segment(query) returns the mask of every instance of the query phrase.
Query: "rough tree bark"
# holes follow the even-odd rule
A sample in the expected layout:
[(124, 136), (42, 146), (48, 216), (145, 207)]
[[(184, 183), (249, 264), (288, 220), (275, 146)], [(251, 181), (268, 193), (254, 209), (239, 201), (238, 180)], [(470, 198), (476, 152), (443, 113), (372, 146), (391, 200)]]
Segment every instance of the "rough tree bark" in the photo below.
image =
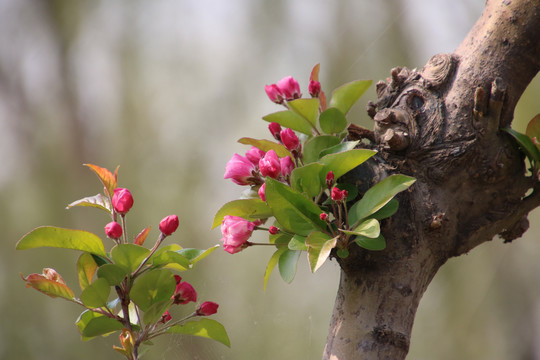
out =
[(373, 183), (393, 172), (414, 176), (417, 180), (409, 192), (400, 195), (400, 208), (398, 213), (384, 223), (382, 232), (387, 240), (387, 249), (381, 252), (371, 252), (357, 249), (346, 259), (340, 259), (341, 279), (323, 358), (327, 360), (378, 359), (404, 359), (408, 353), (411, 330), (419, 302), (428, 285), (438, 270), (449, 258), (463, 254), (498, 235), (508, 242), (520, 236), (528, 228), (527, 214), (540, 204), (540, 184), (527, 173), (523, 157), (510, 137), (499, 129), (510, 126), (515, 106), (526, 87), (540, 69), (540, 2), (527, 0), (488, 0), (482, 15), (460, 46), (451, 54), (436, 54), (420, 71), (398, 68), (392, 69), (390, 81), (377, 83), (378, 103), (368, 105), (368, 114), (375, 120), (374, 133), (370, 136), (364, 131), (350, 131), (351, 136), (371, 138), (379, 152), (377, 160), (372, 162), (369, 168), (359, 169), (352, 177), (360, 188), (366, 180), (366, 172)]

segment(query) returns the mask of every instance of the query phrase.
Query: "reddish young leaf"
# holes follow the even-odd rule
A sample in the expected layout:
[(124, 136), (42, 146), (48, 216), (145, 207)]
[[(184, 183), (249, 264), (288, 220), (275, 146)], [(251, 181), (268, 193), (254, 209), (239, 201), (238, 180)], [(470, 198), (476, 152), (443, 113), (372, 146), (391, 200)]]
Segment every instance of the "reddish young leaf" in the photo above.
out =
[(151, 226), (148, 227), (144, 229), (135, 237), (134, 242), (135, 245), (140, 245), (141, 247), (144, 243), (148, 235), (151, 228)]
[(531, 138), (537, 147), (539, 147), (537, 139), (538, 140), (540, 137), (540, 114), (538, 114), (532, 118), (528, 124), (526, 130), (526, 135)]
[(114, 190), (117, 186), (117, 176), (118, 166), (116, 169), (114, 175), (107, 169), (91, 164), (83, 164), (88, 167), (95, 172), (98, 177), (103, 184), (106, 190), (108, 196), (112, 197)]
[(313, 68), (310, 75), (310, 80), (317, 81), (319, 81), (319, 75), (320, 65), (318, 62)]
[(74, 300), (74, 294), (72, 290), (67, 286), (61, 276), (53, 269), (46, 268), (43, 270), (43, 274), (29, 274), (26, 278), (21, 275), (22, 279), (27, 283), (26, 286), (31, 287), (53, 298), (57, 297), (61, 297), (70, 300)]

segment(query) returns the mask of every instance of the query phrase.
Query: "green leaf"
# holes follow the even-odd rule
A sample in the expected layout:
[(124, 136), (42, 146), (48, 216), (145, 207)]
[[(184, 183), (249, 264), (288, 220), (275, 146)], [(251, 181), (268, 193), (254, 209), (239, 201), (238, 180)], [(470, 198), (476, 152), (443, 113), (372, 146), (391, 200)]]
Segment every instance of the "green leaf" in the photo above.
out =
[(173, 302), (170, 298), (169, 300), (165, 300), (157, 302), (150, 306), (144, 314), (143, 319), (144, 323), (148, 325), (149, 324), (153, 324), (159, 321), (162, 317), (165, 312)]
[(98, 267), (98, 265), (91, 254), (86, 252), (82, 253), (77, 262), (77, 272), (80, 286), (83, 291), (92, 281), (94, 275)]
[(358, 100), (365, 92), (368, 89), (372, 82), (371, 80), (360, 80), (358, 81), (350, 82), (343, 85), (339, 87), (333, 91), (331, 99), (329, 103), (329, 108), (334, 107), (340, 110), (343, 114), (347, 114), (350, 109)]
[(516, 141), (526, 156), (532, 161), (536, 162), (540, 162), (540, 151), (533, 142), (531, 138), (526, 135), (509, 128), (503, 128), (502, 130), (506, 132), (512, 136)]
[(130, 273), (136, 270), (144, 259), (150, 254), (149, 250), (143, 247), (137, 245), (131, 244), (120, 244), (113, 247), (111, 251), (111, 256), (114, 262), (118, 265), (122, 266)]
[(82, 199), (72, 202), (65, 208), (69, 209), (73, 207), (78, 206), (94, 207), (105, 211), (110, 214), (112, 212), (112, 208), (111, 203), (109, 198), (104, 195), (100, 193), (90, 197), (86, 197)]
[(288, 243), (288, 248), (291, 250), (307, 251), (309, 249), (308, 248), (305, 242), (306, 239), (307, 238), (299, 235), (294, 235), (290, 241)]
[(164, 266), (175, 269), (175, 270), (184, 271), (190, 268), (191, 264), (190, 260), (183, 256), (179, 253), (174, 251), (165, 251), (156, 256), (152, 257), (152, 265), (155, 267), (164, 267)]
[(192, 335), (196, 336), (203, 337), (215, 340), (229, 347), (230, 347), (230, 341), (226, 331), (222, 324), (212, 319), (203, 318), (199, 321), (190, 321), (182, 325), (176, 325), (170, 328), (167, 333), (179, 334)]
[(275, 217), (282, 227), (289, 232), (295, 233), (301, 235), (307, 235), (315, 228), (319, 228), (322, 230), (326, 228), (326, 223), (320, 219), (319, 215), (322, 211), (315, 203), (300, 193), (294, 190), (288, 186), (268, 177), (266, 183), (265, 191), (267, 203), (272, 210)]
[[(43, 274), (31, 274), (24, 278), (21, 273), (22, 279), (26, 282), (26, 286), (31, 287), (53, 298), (60, 297), (69, 300), (74, 300), (74, 294), (72, 290), (67, 286), (61, 277), (58, 279), (52, 279)], [(53, 270), (51, 269), (44, 269), (44, 274), (48, 270)]]
[(296, 273), (298, 260), (301, 253), (300, 251), (291, 250), (287, 249), (279, 258), (279, 262), (278, 262), (280, 274), (283, 280), (288, 283), (291, 283)]
[(336, 134), (341, 132), (345, 129), (347, 125), (347, 121), (344, 114), (338, 109), (333, 107), (330, 107), (320, 114), (319, 122), (321, 129), (324, 133), (331, 134)]
[(330, 236), (324, 233), (313, 231), (306, 239), (306, 244), (308, 247), (308, 259), (312, 273), (316, 272), (324, 263), (328, 258), (332, 250), (336, 245), (338, 237), (331, 238)]
[(89, 310), (85, 310), (79, 317), (76, 322), (76, 326), (77, 326), (82, 336), (82, 340), (87, 341), (94, 337), (102, 335), (106, 335), (111, 333), (122, 329), (123, 325), (121, 322)]
[(528, 124), (526, 130), (526, 134), (529, 138), (533, 139), (533, 144), (536, 137), (536, 142), (535, 144), (537, 148), (540, 146), (539, 142), (540, 140), (540, 114), (538, 114), (532, 118)]
[(143, 311), (147, 311), (153, 304), (170, 299), (174, 293), (176, 282), (171, 271), (164, 269), (158, 269), (145, 273), (137, 278), (131, 290), (130, 295), (133, 302), (140, 307)]
[(81, 294), (81, 300), (86, 307), (93, 308), (98, 308), (106, 306), (110, 292), (110, 286), (107, 280), (103, 278), (99, 278), (85, 288), (85, 290)]
[(315, 197), (321, 192), (322, 188), (320, 178), (320, 174), (324, 166), (319, 163), (312, 163), (296, 168), (291, 172), (290, 182), (293, 189), (305, 193), (309, 197)]
[(251, 138), (244, 137), (238, 140), (239, 143), (247, 145), (251, 145), (265, 152), (270, 150), (274, 150), (279, 157), (291, 156), (290, 151), (284, 146), (278, 143), (264, 139), (260, 140), (255, 139)]
[(241, 217), (248, 220), (264, 219), (272, 216), (273, 215), (272, 211), (265, 202), (260, 199), (242, 199), (229, 202), (222, 206), (215, 215), (212, 228), (214, 228), (221, 224), (225, 216), (228, 215)]
[(279, 124), (284, 127), (303, 133), (310, 136), (312, 135), (312, 127), (310, 123), (304, 118), (291, 110), (287, 110), (283, 111), (277, 112), (264, 116), (263, 119), (268, 122), (275, 122)]
[(177, 251), (178, 253), (186, 258), (194, 265), (205, 258), (218, 248), (219, 248), (219, 245), (214, 245), (214, 246), (207, 249), (206, 250), (190, 248), (180, 249), (182, 250)]
[(340, 231), (346, 233), (346, 234), (357, 235), (369, 238), (377, 238), (380, 234), (380, 223), (375, 219), (371, 218), (362, 222), (353, 230), (344, 230), (340, 229)]
[(106, 257), (104, 246), (102, 240), (96, 235), (87, 231), (68, 229), (49, 226), (43, 226), (35, 229), (22, 237), (16, 245), (16, 249), (21, 250), (43, 247), (63, 248), (83, 251)]
[(395, 214), (397, 211), (399, 207), (399, 202), (397, 199), (393, 198), (386, 204), (382, 208), (372, 215), (370, 217), (374, 219), (381, 220), (389, 217)]
[(375, 151), (363, 149), (354, 149), (348, 151), (325, 155), (318, 161), (326, 166), (321, 173), (321, 182), (325, 181), (326, 174), (330, 171), (332, 171), (336, 180), (346, 173), (360, 165), (375, 154)]
[(320, 104), (318, 98), (310, 98), (308, 99), (297, 99), (292, 101), (288, 101), (287, 104), (291, 110), (301, 116), (308, 121), (312, 128), (316, 128), (316, 124), (319, 113), (319, 108)]
[(381, 233), (377, 238), (372, 238), (361, 236), (357, 236), (354, 241), (361, 247), (366, 249), (368, 250), (377, 251), (384, 250), (386, 247), (386, 242)]
[(321, 152), (319, 156), (322, 157), (326, 155), (336, 153), (352, 150), (357, 146), (360, 141), (346, 141), (326, 149), (322, 151)]
[(126, 267), (115, 264), (105, 264), (99, 268), (97, 274), (98, 278), (102, 278), (106, 280), (110, 286), (119, 285), (129, 273)]
[(273, 270), (278, 263), (280, 256), (288, 249), (285, 247), (279, 247), (274, 253), (271, 257), (266, 267), (263, 283), (263, 289), (266, 290), (266, 286), (270, 276)]
[(321, 136), (316, 136), (306, 141), (304, 145), (303, 154), (303, 158), (304, 164), (315, 162), (319, 160), (321, 156), (321, 152), (326, 149), (331, 148), (339, 144), (340, 142), (339, 138), (329, 135), (319, 135)]
[(366, 217), (375, 213), (388, 203), (396, 194), (409, 188), (415, 181), (415, 179), (411, 177), (399, 174), (395, 174), (384, 179), (369, 189), (362, 198), (362, 199), (353, 205), (349, 211), (349, 224), (355, 224)]

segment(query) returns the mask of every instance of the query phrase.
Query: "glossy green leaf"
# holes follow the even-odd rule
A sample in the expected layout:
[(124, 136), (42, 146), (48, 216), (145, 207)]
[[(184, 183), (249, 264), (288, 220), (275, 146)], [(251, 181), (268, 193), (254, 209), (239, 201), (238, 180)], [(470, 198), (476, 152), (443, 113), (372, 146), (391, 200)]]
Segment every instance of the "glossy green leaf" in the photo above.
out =
[(312, 232), (306, 239), (306, 244), (308, 247), (308, 260), (312, 273), (316, 272), (324, 263), (328, 258), (330, 254), (332, 249), (336, 246), (337, 241), (337, 237), (333, 238), (326, 234), (321, 232)]
[(380, 224), (376, 219), (370, 218), (360, 223), (357, 227), (352, 230), (339, 230), (342, 232), (353, 235), (357, 235), (369, 238), (377, 238), (380, 234)]
[[(526, 130), (526, 135), (533, 140), (537, 148), (540, 147), (540, 114), (538, 114), (532, 118), (528, 124)], [(534, 141), (536, 138), (536, 142)]]
[(268, 122), (275, 122), (279, 124), (283, 127), (291, 129), (312, 136), (312, 127), (308, 120), (307, 120), (293, 111), (291, 110), (286, 110), (284, 111), (277, 112), (264, 116), (263, 119)]
[[(26, 277), (20, 277), (26, 282), (26, 286), (31, 287), (53, 298), (60, 297), (69, 300), (74, 300), (74, 294), (72, 290), (67, 286), (61, 277), (58, 279), (52, 279), (43, 274), (31, 274)], [(44, 274), (48, 270), (55, 271), (51, 269), (44, 269)]]
[(169, 307), (173, 304), (173, 300), (169, 299), (170, 300), (165, 300), (157, 302), (151, 305), (144, 313), (143, 320), (145, 324), (153, 324), (160, 320)]
[(336, 134), (342, 132), (347, 126), (347, 121), (344, 114), (338, 109), (334, 107), (330, 107), (320, 114), (319, 122), (321, 129), (324, 133), (331, 134)]
[(306, 239), (307, 238), (299, 235), (294, 235), (288, 243), (288, 248), (291, 250), (307, 251), (309, 249), (308, 248), (305, 242)]
[(123, 324), (120, 322), (89, 310), (82, 313), (77, 320), (76, 324), (82, 337), (82, 340), (86, 341), (91, 339), (94, 337), (102, 335), (106, 335), (119, 330), (123, 329)]
[(291, 156), (290, 151), (284, 146), (276, 142), (270, 141), (265, 139), (259, 140), (251, 138), (244, 137), (238, 140), (239, 143), (247, 145), (251, 145), (265, 152), (270, 150), (274, 150), (279, 157)]
[(77, 262), (77, 272), (80, 286), (83, 291), (92, 281), (94, 275), (98, 267), (98, 265), (91, 254), (86, 252), (82, 253)]
[(308, 121), (313, 128), (317, 127), (316, 126), (317, 119), (319, 115), (319, 98), (303, 98), (287, 102), (287, 104), (291, 110), (301, 116)]
[(80, 298), (83, 303), (86, 307), (93, 308), (98, 308), (106, 306), (110, 292), (111, 288), (107, 280), (103, 278), (99, 278), (85, 288), (85, 290), (81, 294)]
[(92, 207), (100, 209), (105, 211), (110, 214), (112, 211), (112, 207), (109, 198), (104, 195), (100, 193), (90, 197), (86, 197), (82, 199), (77, 200), (69, 204), (66, 208), (69, 209), (76, 206)]
[(382, 208), (398, 193), (407, 189), (415, 182), (414, 178), (404, 175), (396, 174), (388, 177), (371, 187), (359, 201), (353, 205), (349, 211), (349, 224), (353, 225), (359, 221), (375, 213)]
[(229, 202), (222, 206), (215, 215), (212, 228), (214, 228), (220, 225), (226, 215), (241, 217), (248, 220), (264, 219), (273, 216), (272, 211), (265, 202), (258, 198), (256, 199), (242, 199)]
[(320, 174), (324, 166), (319, 163), (312, 163), (296, 168), (291, 172), (290, 182), (293, 189), (306, 194), (309, 197), (315, 197), (321, 192), (322, 188), (320, 178)]
[(113, 247), (111, 251), (111, 256), (115, 264), (122, 266), (131, 273), (136, 270), (144, 259), (150, 254), (150, 250), (140, 246), (132, 244), (121, 244)]
[(381, 233), (377, 238), (372, 238), (361, 236), (356, 236), (355, 241), (359, 246), (368, 250), (377, 251), (384, 250), (386, 247), (386, 242)]
[(128, 269), (123, 266), (115, 264), (106, 264), (98, 268), (97, 272), (98, 278), (102, 278), (106, 280), (110, 286), (119, 285), (124, 279), (128, 273)]
[(368, 89), (372, 82), (371, 80), (360, 80), (347, 83), (339, 87), (333, 91), (329, 104), (329, 108), (334, 107), (340, 110), (344, 114), (346, 115), (350, 109), (358, 100), (365, 92)]
[(16, 249), (21, 250), (42, 247), (49, 247), (70, 249), (83, 251), (106, 257), (104, 246), (102, 240), (96, 235), (87, 231), (68, 229), (49, 226), (43, 226), (33, 230), (21, 238), (17, 244)]
[(180, 271), (184, 271), (190, 268), (191, 264), (190, 260), (183, 256), (179, 253), (174, 251), (165, 251), (154, 257), (152, 257), (152, 266), (157, 267), (163, 267), (165, 266)]
[(280, 257), (278, 262), (280, 274), (283, 280), (288, 283), (291, 283), (296, 273), (298, 260), (301, 253), (300, 251), (291, 250), (287, 249)]
[(230, 341), (226, 331), (222, 324), (212, 319), (203, 318), (199, 321), (190, 321), (182, 325), (176, 325), (170, 328), (167, 333), (179, 334), (192, 335), (196, 336), (203, 337), (215, 340), (229, 347), (230, 347)]
[(213, 252), (218, 248), (219, 248), (219, 245), (215, 245), (205, 250), (200, 249), (188, 248), (187, 248), (177, 251), (178, 253), (186, 258), (194, 265), (205, 258)]
[(263, 289), (266, 290), (266, 287), (270, 276), (275, 267), (278, 263), (280, 257), (284, 252), (288, 250), (287, 248), (282, 246), (277, 249), (271, 257), (266, 267), (266, 268), (263, 281)]
[(176, 286), (176, 282), (171, 271), (164, 269), (158, 269), (145, 273), (137, 278), (131, 290), (130, 294), (132, 301), (144, 311), (150, 308), (153, 304), (170, 299), (174, 292)]
[(331, 147), (324, 150), (318, 155), (322, 157), (326, 155), (331, 154), (352, 150), (357, 146), (360, 141), (345, 141), (347, 142), (343, 142)]
[(360, 165), (375, 154), (375, 151), (364, 149), (354, 149), (348, 151), (325, 155), (318, 161), (324, 165), (323, 173), (321, 171), (321, 182), (325, 181), (326, 174), (330, 171), (332, 171), (336, 180), (338, 179), (346, 173)]
[(509, 128), (503, 128), (502, 130), (506, 132), (512, 136), (516, 141), (521, 149), (530, 160), (536, 162), (540, 162), (540, 151), (533, 142), (531, 138), (526, 135)]
[(375, 219), (380, 220), (387, 218), (395, 214), (397, 211), (399, 207), (399, 202), (397, 199), (393, 198), (386, 204), (382, 208), (372, 215), (370, 217)]
[(321, 156), (321, 152), (325, 150), (333, 147), (339, 144), (340, 142), (339, 138), (329, 135), (319, 135), (321, 136), (316, 136), (306, 141), (304, 145), (303, 154), (303, 160), (304, 164), (308, 164), (319, 160)]
[(307, 235), (315, 228), (325, 229), (326, 223), (320, 220), (319, 216), (322, 211), (315, 203), (300, 193), (294, 190), (288, 186), (268, 177), (266, 183), (265, 191), (267, 203), (272, 210), (275, 217), (282, 227), (289, 232), (301, 235)]

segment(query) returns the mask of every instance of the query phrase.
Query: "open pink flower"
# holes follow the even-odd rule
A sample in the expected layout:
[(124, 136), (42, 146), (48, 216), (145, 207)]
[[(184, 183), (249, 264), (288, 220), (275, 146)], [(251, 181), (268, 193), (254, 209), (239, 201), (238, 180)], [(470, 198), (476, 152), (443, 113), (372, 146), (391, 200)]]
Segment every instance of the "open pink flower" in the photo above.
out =
[(274, 150), (269, 150), (265, 155), (259, 162), (259, 168), (262, 175), (264, 177), (268, 176), (273, 178), (277, 178), (281, 171), (281, 167), (279, 158)]
[(300, 98), (302, 95), (300, 91), (299, 83), (291, 76), (288, 76), (278, 81), (277, 86), (286, 100), (289, 101)]
[(234, 216), (226, 215), (221, 225), (221, 229), (223, 237), (221, 240), (223, 243), (225, 251), (226, 251), (232, 254), (239, 252), (245, 248), (248, 240), (251, 236), (256, 225), (254, 223), (240, 217)]
[(112, 204), (116, 212), (124, 216), (130, 209), (133, 205), (134, 201), (131, 193), (128, 189), (124, 188), (116, 188), (113, 195), (112, 200)]
[(227, 164), (226, 169), (224, 176), (225, 179), (232, 179), (233, 182), (239, 185), (248, 185), (252, 182), (249, 179), (253, 177), (253, 173), (256, 169), (255, 165), (251, 161), (244, 157), (238, 154), (234, 154)]

